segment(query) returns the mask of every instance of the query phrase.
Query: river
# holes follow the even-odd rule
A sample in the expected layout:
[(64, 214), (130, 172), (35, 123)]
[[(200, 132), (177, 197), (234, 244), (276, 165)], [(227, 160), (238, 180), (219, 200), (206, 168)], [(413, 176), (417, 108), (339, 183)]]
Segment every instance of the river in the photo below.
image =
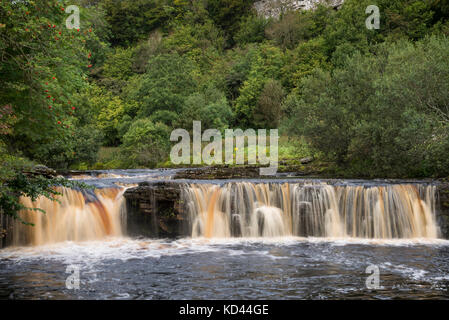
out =
[[(378, 182), (352, 182), (342, 190), (342, 185), (331, 187), (314, 182), (312, 188), (298, 186), (297, 182), (268, 188), (265, 184), (238, 182), (217, 185), (192, 181), (186, 185), (182, 196), (189, 204), (191, 234), (175, 239), (153, 239), (127, 236), (123, 190), (143, 181), (170, 180), (173, 170), (121, 170), (100, 172), (76, 178), (99, 187), (96, 191), (82, 192), (65, 190), (61, 203), (55, 204), (42, 199), (36, 204), (46, 209), (48, 216), (23, 216), (34, 219), (35, 227), (17, 225), (14, 245), (0, 250), (0, 298), (5, 299), (449, 299), (449, 241), (440, 239), (434, 213), (432, 186), (413, 187), (412, 183), (385, 186)], [(74, 270), (79, 271), (79, 289), (66, 286)], [(378, 282), (374, 288), (368, 282), (374, 270), (378, 270)], [(237, 215), (238, 226), (218, 217)], [(232, 202), (248, 204), (240, 207), (228, 204)], [(236, 198), (234, 189), (246, 195)], [(252, 214), (260, 218), (255, 222), (251, 220)], [(357, 201), (360, 195), (369, 202)], [(301, 211), (301, 219), (294, 216)], [(300, 208), (286, 203), (299, 204)]]

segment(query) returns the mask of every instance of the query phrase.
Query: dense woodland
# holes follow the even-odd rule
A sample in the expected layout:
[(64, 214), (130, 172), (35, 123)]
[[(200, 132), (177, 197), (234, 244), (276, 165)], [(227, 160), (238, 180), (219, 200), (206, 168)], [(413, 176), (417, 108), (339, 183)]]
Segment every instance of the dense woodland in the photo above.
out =
[[(175, 128), (192, 129), (192, 120), (201, 120), (204, 128), (279, 128), (283, 137), (280, 155), (295, 159), (301, 156), (311, 156), (327, 164), (334, 174), (356, 177), (444, 177), (449, 174), (449, 0), (346, 0), (338, 11), (324, 2), (311, 11), (283, 11), (279, 18), (265, 18), (255, 12), (252, 0), (140, 0), (16, 1), (0, 0), (0, 188), (0, 204), (4, 209), (18, 206), (10, 194), (49, 195), (51, 180), (23, 177), (23, 170), (37, 163), (58, 169), (97, 169), (169, 166), (170, 132)], [(76, 3), (81, 9), (81, 29), (66, 29), (66, 7)], [(380, 30), (368, 30), (365, 25), (367, 6), (374, 4), (381, 8)]]

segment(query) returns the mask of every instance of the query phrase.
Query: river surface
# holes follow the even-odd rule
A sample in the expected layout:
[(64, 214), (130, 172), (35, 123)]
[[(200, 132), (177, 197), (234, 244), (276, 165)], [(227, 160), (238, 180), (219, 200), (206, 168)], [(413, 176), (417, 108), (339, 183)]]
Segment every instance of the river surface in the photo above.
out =
[[(393, 241), (283, 238), (279, 239), (235, 239), (219, 240), (197, 239), (163, 240), (115, 238), (102, 241), (73, 243), (69, 242), (37, 247), (9, 248), (0, 251), (0, 298), (5, 299), (449, 299), (449, 242), (442, 240), (429, 241), (409, 240)], [(370, 264), (379, 267), (379, 290), (367, 289), (366, 280), (372, 273), (365, 273)], [(66, 280), (72, 273), (66, 273), (68, 266), (79, 269), (80, 279), (79, 289), (66, 289)]]
[[(60, 237), (51, 238), (54, 243), (45, 243), (32, 246), (14, 246), (0, 250), (0, 299), (449, 299), (449, 241), (429, 238), (388, 240), (313, 237), (305, 238), (285, 236), (281, 237), (212, 239), (203, 237), (174, 239), (159, 239), (131, 238), (120, 235), (93, 241), (59, 241)], [(108, 188), (114, 185), (129, 187), (143, 181), (170, 180), (176, 170), (117, 170), (113, 171), (101, 171), (75, 177), (100, 188)], [(91, 199), (84, 204), (83, 197), (74, 197), (83, 203), (73, 206), (85, 214), (92, 215)], [(344, 184), (360, 185), (360, 181), (345, 180)], [(64, 206), (64, 214), (70, 217), (70, 206)], [(383, 181), (362, 182), (377, 185), (387, 183)], [(79, 270), (79, 289), (74, 281)], [(378, 283), (372, 281), (379, 270)], [(96, 236), (103, 234), (97, 231)]]

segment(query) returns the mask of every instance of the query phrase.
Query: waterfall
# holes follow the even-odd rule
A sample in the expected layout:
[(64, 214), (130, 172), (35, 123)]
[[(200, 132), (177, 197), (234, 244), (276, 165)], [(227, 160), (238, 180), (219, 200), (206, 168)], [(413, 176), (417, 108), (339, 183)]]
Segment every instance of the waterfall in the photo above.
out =
[[(176, 188), (181, 188), (179, 210), (185, 216), (175, 221), (182, 221), (188, 225), (188, 235), (194, 237), (220, 238), (243, 237), (312, 237), (386, 239), (436, 238), (440, 235), (435, 216), (436, 187), (428, 184), (392, 184), (374, 185), (373, 183), (337, 184), (315, 181), (290, 183), (242, 182), (229, 182), (223, 185), (213, 184), (192, 184), (179, 183)], [(20, 218), (34, 226), (25, 225), (18, 221), (12, 223), (12, 245), (40, 245), (65, 241), (99, 240), (109, 236), (122, 236), (126, 228), (126, 207), (123, 195), (125, 187), (115, 187), (92, 190), (76, 190), (65, 188), (57, 189), (61, 194), (56, 202), (41, 196), (33, 202), (28, 198), (21, 198), (21, 203), (27, 208), (40, 208), (46, 212), (26, 210), (20, 212)]]
[(18, 221), (14, 222), (13, 245), (39, 245), (64, 241), (72, 241), (95, 240), (110, 236), (122, 236), (124, 205), (124, 200), (123, 196), (124, 188), (113, 188), (97, 189), (93, 191), (80, 191), (67, 188), (57, 188), (61, 195), (57, 197), (58, 201), (53, 201), (44, 197), (37, 198), (34, 202), (29, 198), (22, 197), (20, 201), (26, 208), (38, 208), (43, 209), (45, 213), (39, 211), (23, 210), (18, 214), (25, 221), (34, 225), (26, 225)]
[(181, 194), (190, 228), (192, 237), (270, 237), (289, 236), (345, 238), (345, 237), (383, 239), (414, 238), (437, 238), (439, 233), (435, 215), (435, 187), (430, 185), (399, 184), (391, 185), (329, 185), (325, 183), (286, 183), (282, 184), (270, 183), (232, 182), (224, 185), (198, 184), (191, 184), (184, 187)]

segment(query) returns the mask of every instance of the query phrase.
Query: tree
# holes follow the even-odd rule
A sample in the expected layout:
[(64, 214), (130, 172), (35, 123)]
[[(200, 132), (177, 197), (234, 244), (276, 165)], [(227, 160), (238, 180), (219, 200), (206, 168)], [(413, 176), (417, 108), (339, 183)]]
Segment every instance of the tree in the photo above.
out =
[[(86, 47), (87, 41), (96, 41), (95, 31), (91, 27), (87, 18), (82, 30), (66, 29), (64, 24), (67, 17), (64, 10), (68, 2), (39, 0), (32, 2), (19, 2), (1, 1), (0, 20), (4, 26), (0, 30), (0, 71), (1, 75), (0, 80), (0, 105), (11, 105), (18, 120), (14, 123), (13, 134), (4, 137), (4, 142), (12, 152), (21, 152), (28, 157), (46, 163), (47, 159), (40, 151), (40, 145), (51, 145), (61, 140), (67, 140), (76, 134), (77, 114), (76, 109), (79, 102), (78, 92), (89, 86), (87, 75), (91, 65), (91, 54)], [(60, 152), (61, 158), (70, 153), (70, 148), (62, 145)], [(81, 13), (83, 18), (84, 9)]]
[(258, 99), (256, 107), (254, 111), (254, 121), (257, 128), (278, 128), (281, 112), (281, 105), (285, 96), (285, 92), (280, 82), (272, 79), (269, 79), (265, 84), (263, 89)]
[(232, 110), (224, 94), (214, 87), (210, 86), (203, 91), (194, 93), (187, 98), (183, 107), (183, 110), (175, 126), (188, 130), (192, 128), (193, 121), (202, 121), (202, 127), (206, 129), (216, 129), (222, 131), (228, 128), (233, 116)]
[(138, 112), (138, 117), (143, 118), (147, 117), (157, 110), (167, 110), (178, 113), (181, 111), (184, 99), (195, 90), (196, 85), (195, 80), (194, 67), (189, 59), (182, 57), (175, 53), (171, 54), (163, 54), (152, 57), (148, 63), (149, 67), (147, 71), (143, 76), (134, 92), (130, 92), (129, 98), (140, 103), (140, 108)]
[(178, 15), (180, 10), (182, 10), (182, 6), (176, 6), (177, 1), (165, 0), (155, 0), (151, 1), (143, 0), (102, 0), (102, 4), (106, 12), (106, 19), (109, 25), (111, 37), (110, 41), (113, 46), (128, 46), (145, 39), (150, 35), (150, 33), (160, 27), (166, 26), (166, 22), (172, 18)]
[(240, 95), (235, 102), (235, 114), (239, 125), (243, 127), (254, 127), (254, 112), (259, 96), (263, 89), (267, 80), (270, 79), (279, 79), (281, 76), (281, 71), (285, 63), (285, 56), (279, 48), (266, 44), (264, 44), (259, 46), (251, 63), (250, 71), (247, 80), (245, 80), (240, 90)]
[(294, 49), (287, 52), (287, 61), (282, 71), (282, 82), (285, 87), (289, 89), (294, 89), (295, 93), (299, 94), (302, 80), (313, 73), (315, 69), (319, 68), (326, 69), (330, 69), (326, 52), (325, 42), (323, 38), (319, 37), (300, 44)]
[(300, 41), (304, 41), (310, 38), (312, 34), (313, 22), (311, 19), (311, 15), (295, 11), (290, 11), (281, 16), (279, 20), (272, 20), (266, 31), (268, 38), (272, 39), (277, 45), (283, 48), (293, 49)]
[(155, 124), (148, 119), (139, 119), (133, 123), (123, 138), (123, 146), (122, 151), (126, 159), (125, 161), (131, 165), (135, 165), (147, 167), (152, 167), (156, 166), (158, 162), (165, 160), (169, 152), (170, 140), (170, 129), (162, 123), (157, 123)]
[(449, 84), (449, 72), (447, 57), (449, 53), (449, 43), (445, 37), (440, 38), (432, 37), (413, 44), (407, 41), (401, 41), (393, 45), (387, 44), (378, 46), (374, 55), (357, 54), (346, 61), (344, 67), (334, 70), (333, 74), (319, 70), (315, 71), (314, 75), (305, 79), (301, 98), (297, 100), (294, 115), (295, 120), (290, 130), (306, 137), (313, 147), (325, 154), (328, 159), (335, 160), (351, 174), (370, 177), (387, 175), (392, 177), (438, 175), (448, 174), (446, 153), (449, 147), (449, 108), (449, 97), (446, 89)]
[(85, 125), (95, 125), (100, 130), (104, 138), (103, 145), (110, 146), (117, 146), (120, 144), (122, 136), (120, 132), (124, 133), (122, 128), (122, 124), (126, 116), (130, 117), (134, 115), (136, 104), (132, 101), (127, 101), (122, 99), (118, 96), (111, 94), (111, 92), (98, 86), (92, 86), (89, 90), (83, 93), (84, 98), (86, 101), (82, 104), (83, 112), (90, 118), (86, 120)]
[(256, 14), (250, 14), (245, 19), (244, 17), (240, 23), (239, 29), (234, 37), (236, 42), (240, 45), (244, 45), (250, 43), (254, 43), (263, 42), (265, 39), (265, 29), (269, 22), (269, 20)]
[(234, 36), (238, 30), (240, 21), (251, 12), (254, 0), (208, 0), (206, 9), (216, 25), (223, 29), (225, 33), (228, 38), (228, 44), (231, 45), (234, 43)]
[(103, 66), (103, 76), (108, 78), (112, 78), (119, 79), (125, 81), (133, 74), (132, 70), (133, 58), (133, 51), (131, 48), (127, 49), (120, 48), (117, 48), (107, 56), (106, 60)]

